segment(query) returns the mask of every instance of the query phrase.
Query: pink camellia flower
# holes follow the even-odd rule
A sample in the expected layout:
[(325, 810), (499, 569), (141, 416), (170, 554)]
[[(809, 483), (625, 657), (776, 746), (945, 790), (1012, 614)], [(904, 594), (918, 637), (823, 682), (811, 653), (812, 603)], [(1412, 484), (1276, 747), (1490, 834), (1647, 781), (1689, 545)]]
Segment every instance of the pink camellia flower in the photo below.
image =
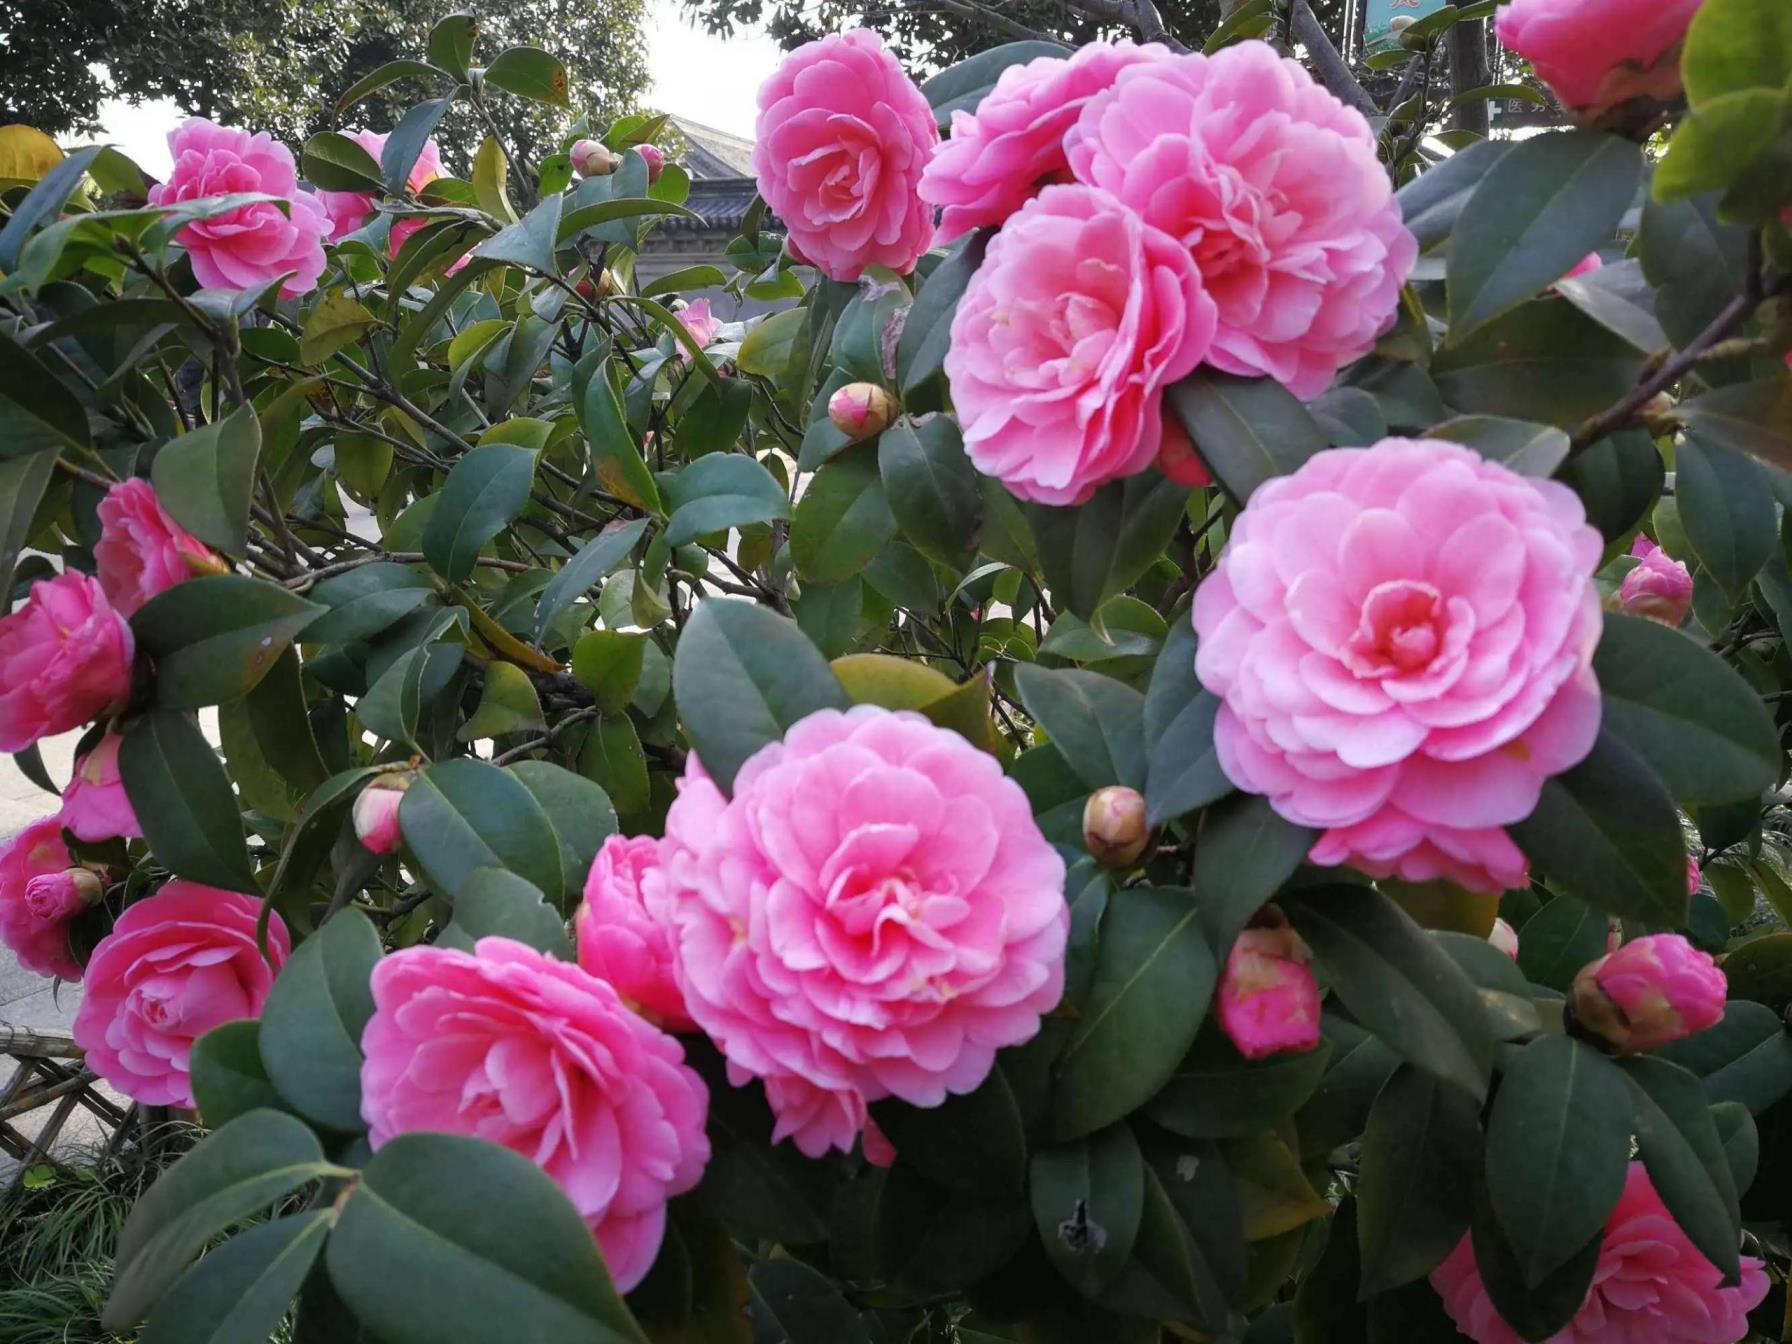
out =
[[(699, 347), (706, 348), (717, 339), (722, 322), (712, 314), (709, 299), (699, 299), (677, 310), (675, 314), (678, 321)], [(690, 351), (680, 344), (678, 348), (679, 359), (686, 360), (690, 358)]]
[(39, 739), (77, 728), (124, 702), (130, 692), (135, 639), (128, 624), (111, 605), (99, 583), (87, 575), (72, 571), (33, 584), (24, 606), (0, 619), (0, 751), (20, 752)]
[(666, 162), (666, 155), (657, 145), (646, 143), (636, 147), (646, 165), (648, 172), (648, 180), (650, 184), (656, 183), (662, 175)]
[(188, 252), (196, 279), (202, 286), (241, 290), (256, 287), (287, 274), (279, 293), (288, 298), (313, 290), (325, 266), (323, 243), (332, 228), (329, 213), (313, 193), (299, 188), (292, 152), (263, 133), (252, 134), (219, 126), (202, 118), (189, 118), (167, 136), (174, 164), (168, 180), (149, 189), (148, 199), (151, 205), (170, 205), (236, 193), (259, 193), (281, 198), (288, 208), (269, 202), (250, 204), (184, 226), (175, 238)]
[(1215, 309), (1185, 249), (1103, 191), (1072, 185), (1050, 187), (1011, 218), (993, 240), (954, 317), (945, 365), (970, 461), (1022, 499), (1050, 505), (1081, 504), (1103, 483), (1145, 470), (1156, 458), (1163, 435), (1162, 389), (1191, 371), (1206, 353), (1214, 331)]
[(657, 1025), (673, 1032), (694, 1030), (676, 981), (669, 931), (665, 920), (650, 907), (647, 895), (651, 879), (659, 867), (660, 841), (654, 838), (611, 835), (599, 849), (584, 885), (584, 900), (575, 917), (578, 961), (585, 970), (612, 985), (628, 1004)]
[[(1573, 1320), (1543, 1344), (1735, 1344), (1750, 1333), (1746, 1314), (1763, 1300), (1771, 1287), (1761, 1259), (1744, 1256), (1739, 1285), (1722, 1288), (1722, 1273), (1697, 1250), (1667, 1210), (1641, 1162), (1630, 1163), (1624, 1191), (1607, 1221), (1591, 1288)], [(1429, 1278), (1458, 1330), (1477, 1344), (1522, 1344), (1522, 1337), (1499, 1316), (1488, 1295), (1474, 1255), (1472, 1239), (1467, 1235)]]
[(1046, 184), (1071, 181), (1064, 141), (1087, 100), (1110, 87), (1121, 68), (1171, 55), (1167, 47), (1124, 42), (1088, 44), (1067, 58), (1043, 57), (1005, 69), (973, 112), (954, 111), (950, 135), (928, 162), (919, 187), (922, 198), (943, 208), (939, 231), (941, 242), (949, 242), (974, 228), (1000, 225)]
[(1317, 983), (1308, 965), (1311, 953), (1291, 927), (1250, 928), (1239, 934), (1229, 953), (1215, 997), (1220, 1025), (1239, 1052), (1249, 1059), (1261, 1059), (1281, 1052), (1302, 1052), (1316, 1048), (1320, 1039), (1320, 997)]
[(1155, 463), (1158, 470), (1175, 482), (1191, 488), (1203, 487), (1212, 484), (1212, 478), (1184, 428), (1175, 415), (1163, 417), (1161, 442)]
[(1513, 960), (1519, 960), (1519, 937), (1513, 926), (1502, 918), (1496, 918), (1487, 939), (1490, 944)]
[(501, 1144), (531, 1159), (558, 1183), (592, 1229), (618, 1290), (629, 1291), (647, 1274), (663, 1238), (667, 1199), (695, 1187), (708, 1160), (707, 1091), (675, 1040), (629, 1010), (609, 983), (505, 937), (480, 938), (475, 953), (423, 945), (394, 952), (377, 963), (371, 981), (375, 1010), (363, 1033), (362, 1110), (374, 1150), (397, 1135), (421, 1130), (465, 1134)]
[(88, 753), (76, 760), (72, 778), (63, 793), (58, 821), (79, 839), (91, 843), (117, 837), (139, 838), (143, 832), (124, 788), (118, 766), (118, 754), (122, 739), (117, 733), (108, 731)]
[(99, 582), (117, 613), (128, 618), (153, 596), (196, 575), (223, 573), (227, 567), (202, 543), (169, 515), (148, 481), (134, 477), (112, 486), (97, 508), (102, 534), (94, 549)]
[(41, 975), (78, 982), (83, 972), (69, 945), (67, 922), (77, 910), (56, 897), (63, 895), (64, 883), (42, 884), (41, 879), (57, 879), (74, 864), (62, 840), (60, 825), (54, 818), (33, 823), (0, 846), (0, 943), (10, 950), (25, 969)]
[(1597, 252), (1593, 252), (1586, 255), (1563, 275), (1562, 279), (1571, 279), (1592, 273), (1603, 268), (1603, 260)]
[[(342, 191), (320, 191), (316, 194), (325, 207), (331, 222), (329, 241), (334, 242), (361, 228), (377, 203), (373, 193)], [(447, 175), (437, 142), (432, 138), (426, 140), (407, 178), (406, 188), (415, 195), (430, 183)], [(345, 133), (349, 138), (365, 150), (377, 164), (381, 160), (389, 135), (362, 130)], [(423, 225), (424, 220), (394, 220), (390, 250), (395, 255), (403, 241), (398, 235), (401, 225), (409, 225), (408, 234)]]
[(791, 1136), (806, 1155), (849, 1149), (865, 1124), (867, 1103), (892, 1095), (922, 1107), (974, 1090), (988, 1075), (997, 1049), (1029, 1040), (1062, 994), (1068, 921), (1062, 859), (1040, 833), (1024, 795), (992, 756), (916, 714), (863, 706), (809, 715), (741, 766), (730, 802), (691, 756), (669, 815), (661, 857), (665, 916), (672, 921), (678, 974), (689, 1014), (727, 1056), (731, 1081), (761, 1078), (777, 1122), (773, 1140)]
[(1324, 831), (1309, 854), (1315, 864), (1348, 864), (1372, 875), (1418, 882), (1444, 878), (1486, 893), (1523, 885), (1526, 859), (1504, 829), (1531, 814), (1545, 779), (1580, 762), (1593, 747), (1602, 708), (1590, 663), (1602, 626), (1592, 575), (1603, 547), (1573, 491), (1555, 482), (1524, 477), (1453, 442), (1388, 439), (1368, 448), (1326, 450), (1253, 493), (1217, 566), (1197, 591), (1193, 611), (1199, 680), (1223, 700), (1214, 728), (1221, 768), (1239, 788), (1266, 796), (1281, 816)]
[(832, 279), (852, 282), (874, 263), (906, 274), (933, 243), (933, 210), (918, 194), (919, 178), (939, 140), (934, 116), (927, 101), (873, 31), (861, 28), (806, 44), (791, 53), (759, 90), (753, 166), (761, 194), (786, 226), (792, 248)]
[[(1662, 60), (1677, 48), (1702, 0), (1512, 0), (1498, 11), (1494, 26), (1499, 43), (1529, 60), (1539, 77), (1550, 86), (1565, 107), (1572, 109), (1599, 108), (1621, 102), (1633, 92), (1646, 91), (1668, 96), (1679, 88), (1677, 62)], [(1654, 80), (1647, 75), (1658, 63), (1663, 67)]]
[(358, 840), (373, 854), (384, 856), (395, 852), (403, 841), (399, 812), (404, 792), (409, 788), (413, 777), (407, 772), (377, 776), (356, 798), (352, 810), (352, 820)]
[(1625, 1052), (1649, 1050), (1713, 1026), (1722, 1018), (1729, 986), (1712, 957), (1677, 934), (1654, 934), (1636, 938), (1581, 969), (1574, 981), (1572, 999), (1575, 1014), (1580, 1024)]
[(73, 1038), (85, 1051), (88, 1066), (124, 1094), (146, 1105), (194, 1106), (189, 1071), (190, 1050), (199, 1036), (224, 1023), (258, 1015), (292, 943), (280, 914), (269, 911), (265, 958), (255, 936), (263, 902), (254, 897), (177, 879), (127, 908), (89, 958), (84, 992), (73, 1026)]
[(1702, 885), (1702, 874), (1700, 866), (1696, 859), (1689, 855), (1687, 859), (1687, 882), (1689, 895), (1697, 894)]
[(1647, 537), (1639, 535), (1629, 553), (1640, 561), (1622, 580), (1616, 596), (1616, 607), (1625, 613), (1648, 618), (1676, 628), (1683, 623), (1691, 607), (1694, 588), (1693, 578), (1684, 563), (1675, 560)]
[(1340, 368), (1366, 354), (1396, 317), (1399, 293), (1417, 255), (1365, 119), (1314, 82), (1300, 65), (1253, 39), (1211, 55), (1191, 54), (1132, 65), (1118, 72), (1110, 89), (1088, 100), (1067, 140), (1069, 163), (1077, 179), (1106, 190), (1189, 249), (1219, 313), (1208, 361), (1219, 370), (1247, 376), (1270, 375), (1303, 399), (1319, 395)]

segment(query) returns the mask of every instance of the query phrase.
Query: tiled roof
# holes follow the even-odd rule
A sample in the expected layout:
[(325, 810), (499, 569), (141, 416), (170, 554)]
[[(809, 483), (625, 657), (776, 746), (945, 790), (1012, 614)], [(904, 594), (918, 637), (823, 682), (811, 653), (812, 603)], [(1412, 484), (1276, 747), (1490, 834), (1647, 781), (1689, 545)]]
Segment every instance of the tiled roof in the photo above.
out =
[[(685, 207), (698, 216), (700, 221), (672, 215), (661, 222), (659, 230), (670, 233), (719, 232), (731, 234), (739, 230), (757, 194), (756, 181), (747, 175), (725, 178), (693, 178)], [(777, 220), (768, 214), (762, 226), (773, 232), (782, 232)]]

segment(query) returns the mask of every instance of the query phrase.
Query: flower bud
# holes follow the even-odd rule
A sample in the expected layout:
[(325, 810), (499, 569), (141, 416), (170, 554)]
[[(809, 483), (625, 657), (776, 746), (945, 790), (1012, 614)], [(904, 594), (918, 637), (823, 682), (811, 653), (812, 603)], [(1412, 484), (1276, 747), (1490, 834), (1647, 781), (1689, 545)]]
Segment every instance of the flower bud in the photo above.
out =
[(229, 575), (232, 571), (229, 562), (220, 555), (207, 551), (203, 553), (183, 552), (181, 558), (190, 575), (198, 577)]
[(1673, 559), (1647, 538), (1639, 537), (1631, 552), (1640, 561), (1623, 579), (1615, 599), (1618, 610), (1626, 614), (1644, 617), (1677, 628), (1685, 619), (1691, 605), (1693, 593), (1693, 579), (1685, 565)]
[(831, 423), (853, 443), (882, 433), (894, 417), (896, 405), (889, 393), (879, 385), (868, 382), (857, 382), (842, 387), (829, 399), (828, 408)]
[(660, 178), (666, 162), (664, 152), (657, 146), (649, 143), (636, 146), (646, 164), (648, 172), (648, 180), (650, 184), (657, 182)]
[(1487, 939), (1490, 944), (1513, 960), (1517, 961), (1519, 953), (1519, 938), (1513, 926), (1502, 918), (1496, 918)]
[(413, 776), (408, 772), (378, 776), (356, 798), (353, 808), (353, 821), (357, 837), (370, 852), (383, 856), (396, 850), (403, 839), (398, 816), (403, 794), (410, 786)]
[(1220, 1025), (1239, 1052), (1249, 1059), (1260, 1059), (1280, 1052), (1301, 1052), (1313, 1049), (1320, 1041), (1320, 998), (1317, 983), (1308, 965), (1309, 951), (1292, 927), (1254, 927), (1241, 933), (1230, 950), (1215, 998)]
[(99, 902), (105, 888), (95, 873), (83, 867), (71, 867), (61, 871), (37, 875), (28, 880), (25, 889), (25, 904), (33, 916), (42, 921), (56, 921), (70, 918), (87, 906)]
[(575, 143), (568, 153), (575, 171), (585, 178), (607, 176), (615, 172), (620, 163), (620, 158), (599, 141), (583, 137)]
[(1084, 842), (1091, 855), (1108, 867), (1127, 868), (1135, 864), (1148, 845), (1150, 833), (1146, 818), (1146, 805), (1143, 796), (1135, 790), (1124, 786), (1108, 786), (1092, 793), (1086, 803), (1083, 818)]
[(1163, 474), (1178, 484), (1192, 488), (1212, 485), (1212, 478), (1189, 436), (1175, 415), (1164, 416), (1156, 466)]
[(1655, 934), (1634, 939), (1608, 955), (1583, 967), (1574, 981), (1572, 999), (1575, 1016), (1582, 1028), (1605, 1039), (1620, 1051), (1631, 1052), (1651, 1049), (1706, 1029), (1723, 1018), (1728, 983), (1711, 956), (1695, 948), (1678, 934)]

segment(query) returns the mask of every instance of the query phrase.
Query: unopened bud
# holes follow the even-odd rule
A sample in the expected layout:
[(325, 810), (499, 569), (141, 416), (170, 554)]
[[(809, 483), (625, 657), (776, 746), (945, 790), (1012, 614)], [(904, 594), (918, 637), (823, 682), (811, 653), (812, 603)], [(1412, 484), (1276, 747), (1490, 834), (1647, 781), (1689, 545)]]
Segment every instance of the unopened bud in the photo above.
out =
[(1626, 1052), (1649, 1050), (1708, 1028), (1722, 1018), (1728, 989), (1726, 979), (1711, 957), (1677, 934), (1656, 934), (1637, 938), (1582, 968), (1575, 979), (1572, 992), (1573, 1012), (1580, 1027)]
[(37, 875), (27, 882), (24, 895), (26, 907), (35, 918), (48, 922), (66, 920), (102, 898), (104, 889), (97, 875), (86, 868), (72, 867), (62, 871)]
[(1083, 824), (1085, 844), (1091, 855), (1108, 867), (1127, 868), (1135, 864), (1148, 845), (1150, 833), (1147, 823), (1145, 798), (1137, 791), (1126, 786), (1109, 786), (1093, 792), (1085, 805)]
[(660, 178), (666, 162), (665, 154), (658, 146), (651, 144), (642, 144), (636, 147), (646, 164), (648, 172), (648, 180), (650, 184), (657, 182)]
[(859, 382), (846, 385), (834, 393), (828, 404), (830, 420), (836, 428), (854, 442), (873, 437), (882, 432), (894, 417), (896, 409), (894, 400), (884, 388), (871, 382)]
[(352, 813), (357, 838), (372, 853), (383, 856), (394, 852), (403, 840), (398, 816), (403, 794), (411, 785), (414, 776), (408, 771), (377, 776), (356, 798)]
[(229, 563), (223, 558), (208, 550), (198, 553), (184, 550), (179, 554), (191, 576), (197, 577), (227, 575), (232, 572)]
[(620, 163), (620, 158), (598, 140), (585, 138), (577, 140), (568, 153), (575, 171), (583, 178), (608, 176), (615, 172)]
[(1156, 465), (1163, 474), (1178, 484), (1192, 488), (1204, 487), (1212, 484), (1212, 478), (1189, 436), (1174, 415), (1164, 416)]
[(1513, 926), (1502, 918), (1496, 918), (1487, 939), (1489, 943), (1514, 961), (1519, 958), (1519, 938)]
[(1317, 983), (1308, 965), (1310, 952), (1293, 928), (1280, 918), (1271, 926), (1249, 928), (1239, 934), (1230, 950), (1215, 997), (1220, 1026), (1242, 1055), (1253, 1060), (1285, 1052), (1303, 1052), (1316, 1048), (1320, 1039), (1320, 999)]

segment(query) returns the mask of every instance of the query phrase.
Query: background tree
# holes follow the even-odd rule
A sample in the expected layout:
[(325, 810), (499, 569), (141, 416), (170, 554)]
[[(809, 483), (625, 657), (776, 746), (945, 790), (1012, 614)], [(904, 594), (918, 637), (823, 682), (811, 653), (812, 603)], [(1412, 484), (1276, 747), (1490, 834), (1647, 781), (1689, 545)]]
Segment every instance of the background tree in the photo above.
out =
[[(418, 51), (433, 23), (452, 7), (443, 0), (0, 0), (0, 56), (10, 75), (0, 99), (0, 118), (36, 126), (51, 134), (96, 131), (99, 102), (106, 97), (170, 98), (185, 112), (267, 131), (292, 143), (333, 125), (336, 99), (354, 82), (391, 59)], [(565, 63), (573, 104), (601, 122), (633, 108), (647, 85), (642, 0), (517, 0), (501, 13), (483, 17), (481, 50), (489, 59), (507, 47), (527, 42), (551, 49)], [(504, 99), (497, 115), (508, 142), (533, 156), (548, 129), (547, 115)], [(402, 85), (355, 108), (352, 124), (387, 130), (416, 88)], [(453, 163), (473, 147), (462, 135), (444, 127), (443, 144)]]

